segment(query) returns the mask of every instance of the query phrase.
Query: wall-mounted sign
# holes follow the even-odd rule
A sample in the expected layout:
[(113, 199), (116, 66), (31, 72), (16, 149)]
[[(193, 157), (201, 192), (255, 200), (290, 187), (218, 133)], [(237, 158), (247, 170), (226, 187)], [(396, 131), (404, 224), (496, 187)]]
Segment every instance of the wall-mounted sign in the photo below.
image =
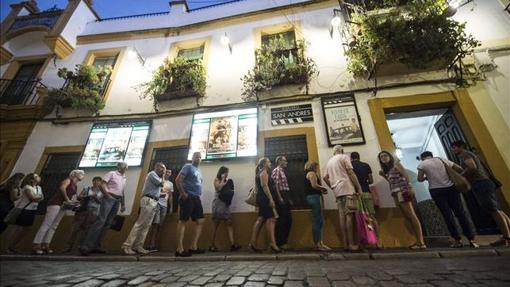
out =
[(299, 105), (291, 106), (276, 108), (271, 108), (271, 122), (273, 126), (280, 125), (299, 123), (310, 121), (314, 121), (313, 120), (312, 104), (306, 104), (304, 105)]
[(257, 155), (258, 113), (257, 108), (250, 108), (246, 109), (231, 110), (209, 113), (201, 113), (193, 115), (192, 129), (188, 159), (190, 161), (194, 152), (200, 152), (204, 160), (224, 159), (228, 158), (249, 157)]
[(328, 138), (328, 143), (330, 147), (338, 144), (345, 145), (364, 144), (365, 140), (362, 127), (355, 100), (354, 94), (347, 94), (341, 95), (331, 96), (333, 97), (322, 98), (322, 104)]
[(149, 137), (151, 126), (151, 122), (142, 121), (144, 122), (126, 122), (98, 123), (94, 124), (91, 131), (79, 165), (80, 168), (91, 167), (113, 167), (119, 162), (124, 161), (130, 166), (140, 166), (142, 161), (146, 144)]

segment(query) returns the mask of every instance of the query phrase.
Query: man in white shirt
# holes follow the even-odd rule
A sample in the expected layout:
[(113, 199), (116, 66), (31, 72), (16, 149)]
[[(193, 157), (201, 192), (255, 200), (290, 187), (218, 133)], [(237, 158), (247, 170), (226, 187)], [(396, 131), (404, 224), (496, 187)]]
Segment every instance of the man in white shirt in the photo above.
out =
[(336, 145), (333, 149), (333, 157), (329, 159), (325, 169), (324, 181), (332, 190), (336, 198), (339, 214), (340, 228), (343, 242), (346, 246), (345, 249), (353, 252), (359, 251), (359, 245), (355, 242), (354, 235), (354, 218), (353, 214), (355, 210), (349, 208), (349, 202), (352, 202), (354, 193), (361, 192), (361, 187), (355, 174), (351, 162), (350, 156), (346, 155), (341, 145)]
[(471, 246), (476, 248), (478, 245), (474, 242), (475, 236), (475, 232), (471, 226), (467, 213), (462, 203), (460, 193), (456, 190), (454, 185), (449, 176), (445, 165), (449, 166), (460, 173), (464, 170), (456, 164), (448, 160), (439, 158), (434, 158), (432, 152), (426, 151), (420, 155), (422, 161), (418, 166), (418, 181), (422, 182), (427, 180), (429, 184), (429, 190), (432, 198), (441, 212), (447, 226), (450, 234), (455, 241), (451, 246), (453, 248), (462, 247), (461, 237), (456, 227), (454, 215), (456, 216), (462, 228), (464, 234), (470, 242)]

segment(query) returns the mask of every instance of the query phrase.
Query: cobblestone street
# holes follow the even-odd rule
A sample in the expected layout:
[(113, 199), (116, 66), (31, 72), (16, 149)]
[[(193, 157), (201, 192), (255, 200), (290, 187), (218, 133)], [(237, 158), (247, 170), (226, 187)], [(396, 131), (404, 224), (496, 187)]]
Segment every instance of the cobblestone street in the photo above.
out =
[(298, 260), (276, 261), (225, 261), (203, 262), (167, 261), (161, 260), (150, 262), (133, 262), (125, 261), (115, 262), (79, 261), (1, 261), (1, 286), (145, 286), (359, 286), (510, 286), (510, 271), (509, 256), (494, 256), (492, 257), (469, 257), (436, 259), (424, 258), (365, 260)]

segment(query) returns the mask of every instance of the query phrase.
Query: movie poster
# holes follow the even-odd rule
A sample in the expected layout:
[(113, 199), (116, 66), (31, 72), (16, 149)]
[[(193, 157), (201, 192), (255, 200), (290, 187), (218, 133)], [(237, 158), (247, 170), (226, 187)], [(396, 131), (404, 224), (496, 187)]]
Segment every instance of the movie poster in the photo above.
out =
[(359, 118), (353, 96), (347, 96), (347, 97), (327, 99), (328, 100), (323, 100), (323, 106), (328, 137), (328, 139), (330, 146), (338, 144), (344, 145), (365, 143), (364, 137), (360, 123)]
[(104, 141), (104, 139), (107, 133), (107, 128), (94, 128), (91, 133), (81, 160), (79, 166), (82, 167), (95, 167), (97, 161), (99, 157), (100, 151)]
[(247, 115), (240, 115), (239, 118), (238, 146), (237, 151), (238, 156), (257, 156), (257, 114), (249, 114)]
[(202, 159), (206, 159), (208, 138), (209, 133), (210, 119), (206, 119), (198, 119), (194, 120), (193, 125), (191, 139), (189, 152), (188, 156), (188, 160), (191, 160), (194, 152), (201, 152)]
[(130, 138), (128, 146), (126, 155), (124, 161), (130, 166), (137, 166), (141, 164), (144, 149), (149, 131), (149, 126), (143, 126), (141, 127), (134, 127)]
[(107, 133), (98, 159), (97, 166), (111, 165), (111, 163), (115, 163), (121, 161), (123, 161), (125, 156), (132, 129), (132, 127), (122, 127), (120, 128), (109, 128)]
[(208, 139), (208, 147), (207, 156), (212, 155), (214, 159), (214, 157), (230, 157), (235, 157), (236, 150), (237, 144), (237, 116), (230, 116), (224, 117), (212, 118), (210, 128)]

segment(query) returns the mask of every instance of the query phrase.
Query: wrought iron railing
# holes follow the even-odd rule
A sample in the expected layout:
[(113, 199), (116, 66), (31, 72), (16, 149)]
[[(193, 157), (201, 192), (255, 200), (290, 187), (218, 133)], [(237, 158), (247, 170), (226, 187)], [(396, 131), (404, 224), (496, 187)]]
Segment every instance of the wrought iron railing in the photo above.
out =
[(14, 22), (9, 29), (10, 31), (26, 27), (33, 26), (45, 26), (51, 29), (56, 23), (63, 11), (64, 10), (55, 10), (57, 11), (43, 12), (39, 13), (20, 17), (16, 18)]
[(39, 96), (37, 93), (37, 87), (46, 87), (41, 83), (39, 79), (27, 81), (23, 80), (14, 80), (0, 79), (0, 104), (13, 105), (37, 105), (39, 102)]
[[(109, 75), (104, 81), (96, 85), (89, 86), (81, 85), (78, 84), (78, 87), (82, 89), (92, 89), (97, 91), (100, 96), (103, 100), (105, 96), (111, 81)], [(74, 79), (67, 79), (59, 90), (59, 93), (62, 93), (65, 97), (67, 91), (70, 87), (71, 84), (76, 84), (72, 81), (77, 81)], [(71, 105), (71, 99), (67, 97), (65, 98), (68, 99), (64, 101), (59, 103), (62, 107), (70, 107)]]

